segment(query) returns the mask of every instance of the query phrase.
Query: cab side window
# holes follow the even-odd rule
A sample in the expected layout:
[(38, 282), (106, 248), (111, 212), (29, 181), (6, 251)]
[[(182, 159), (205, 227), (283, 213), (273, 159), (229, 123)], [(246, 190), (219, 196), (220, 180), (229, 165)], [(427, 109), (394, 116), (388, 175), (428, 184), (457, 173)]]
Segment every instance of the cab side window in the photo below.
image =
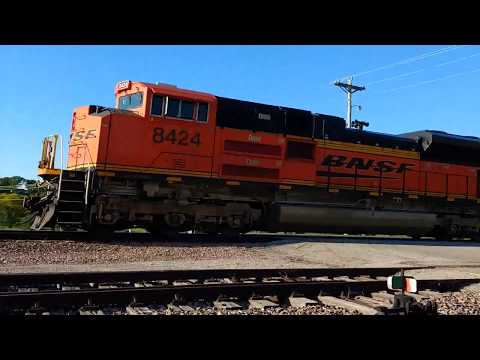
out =
[(200, 103), (198, 104), (197, 117), (197, 121), (202, 122), (207, 122), (208, 118), (208, 104), (206, 103)]
[(167, 116), (172, 117), (179, 117), (180, 104), (180, 100), (172, 98), (169, 98), (168, 101)]
[(181, 104), (180, 117), (184, 119), (188, 119), (191, 120), (193, 119), (194, 107), (194, 103), (190, 101), (181, 100)]
[(160, 95), (154, 94), (152, 98), (152, 103), (151, 114), (154, 115), (161, 116), (163, 113), (163, 101), (164, 97)]
[(184, 100), (177, 99), (169, 97), (167, 104), (167, 111), (166, 115), (170, 117), (174, 117), (189, 120), (193, 120), (194, 110), (194, 104), (192, 101)]
[(129, 94), (131, 95), (120, 96), (119, 101), (118, 108), (124, 110), (140, 107), (142, 105), (143, 101), (143, 94), (139, 92), (140, 93)]
[(198, 122), (206, 123), (208, 120), (208, 114), (209, 108), (208, 103), (201, 103), (188, 100), (184, 100), (173, 98), (172, 97), (158, 94), (153, 94), (152, 98), (151, 111), (152, 116), (164, 116), (188, 120), (195, 120)]

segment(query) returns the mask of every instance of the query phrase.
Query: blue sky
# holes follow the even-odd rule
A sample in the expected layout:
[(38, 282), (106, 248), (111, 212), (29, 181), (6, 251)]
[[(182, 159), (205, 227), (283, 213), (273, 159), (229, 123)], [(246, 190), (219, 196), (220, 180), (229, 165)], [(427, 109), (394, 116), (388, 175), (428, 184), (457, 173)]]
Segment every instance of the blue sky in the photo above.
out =
[[(346, 117), (346, 96), (330, 82), (350, 74), (361, 74), (354, 77), (354, 83), (367, 86), (367, 90), (354, 95), (354, 104), (362, 104), (362, 111), (355, 110), (352, 117), (370, 122), (369, 130), (395, 134), (422, 129), (436, 129), (464, 135), (480, 136), (478, 91), (480, 76), (480, 46), (343, 46), (0, 46), (1, 85), (3, 89), (0, 108), (0, 151), (2, 162), (0, 177), (16, 175), (35, 179), (43, 136), (58, 132), (68, 139), (72, 109), (77, 106), (91, 104), (114, 106), (114, 86), (117, 81), (126, 79), (153, 82), (171, 83), (183, 88), (208, 92), (216, 95), (253, 101), (300, 108), (326, 114)], [(400, 62), (417, 57), (417, 61)], [(423, 54), (432, 54), (427, 57), (418, 56)], [(433, 55), (439, 48), (444, 50)]]

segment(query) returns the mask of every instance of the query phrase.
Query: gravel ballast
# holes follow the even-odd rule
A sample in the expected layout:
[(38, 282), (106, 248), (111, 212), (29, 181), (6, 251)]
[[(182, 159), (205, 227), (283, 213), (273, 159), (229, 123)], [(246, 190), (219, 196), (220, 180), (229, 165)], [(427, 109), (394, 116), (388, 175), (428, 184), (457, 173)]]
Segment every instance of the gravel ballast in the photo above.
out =
[[(329, 306), (321, 303), (314, 305), (298, 308), (290, 306), (282, 306), (262, 309), (250, 308), (245, 308), (236, 310), (220, 309), (216, 308), (210, 303), (189, 303), (184, 306), (175, 306), (143, 305), (130, 311), (124, 307), (104, 307), (87, 313), (83, 315), (160, 315), (166, 316), (177, 315), (185, 316), (198, 315), (274, 315), (332, 315), (336, 316), (347, 315), (361, 315), (359, 312), (333, 306)], [(438, 315), (480, 315), (480, 292), (461, 291), (453, 293), (446, 293), (439, 297), (435, 298), (438, 308)], [(40, 314), (47, 315), (82, 315), (80, 310), (53, 309)]]
[(436, 299), (437, 304), (438, 308), (438, 313), (442, 315), (480, 315), (480, 293), (472, 291), (465, 290), (458, 292), (445, 294), (441, 297)]
[(281, 307), (261, 309), (228, 310), (220, 310), (212, 307), (204, 308), (197, 308), (192, 311), (179, 311), (167, 309), (163, 312), (163, 315), (361, 315), (357, 312), (353, 312), (346, 309), (321, 305), (314, 305), (301, 308), (287, 307)]
[[(320, 303), (320, 304), (300, 308), (290, 307), (292, 306), (260, 309), (224, 310), (215, 309), (214, 307), (197, 307), (193, 306), (194, 311), (182, 311), (166, 308), (158, 311), (158, 315), (362, 315), (358, 312), (338, 307), (328, 306)], [(480, 292), (468, 290), (451, 293), (446, 293), (435, 299), (438, 307), (438, 315), (480, 315)], [(126, 314), (123, 310), (116, 314)]]
[[(168, 308), (163, 306), (147, 306), (137, 312), (137, 315), (155, 315), (166, 316), (179, 315), (183, 316), (202, 315), (234, 315), (238, 316), (245, 315), (339, 315), (361, 315), (360, 313), (337, 307), (328, 306), (321, 304), (301, 308), (289, 307), (282, 307), (259, 309), (254, 309), (250, 308), (238, 310), (231, 310), (217, 309), (212, 306), (193, 306), (189, 304), (192, 310), (185, 310)], [(126, 308), (107, 307), (98, 309), (101, 313), (95, 312), (90, 315), (135, 315), (127, 313)], [(80, 315), (78, 310), (71, 311), (60, 310), (48, 311), (45, 315)]]
[(161, 260), (179, 260), (183, 259), (196, 260), (231, 258), (254, 258), (256, 253), (254, 249), (250, 249), (245, 246), (178, 244), (173, 243), (169, 244), (136, 242), (120, 243), (92, 243), (69, 241), (56, 241), (40, 240), (36, 241), (22, 240), (0, 240), (0, 266), (17, 265), (56, 264), (95, 264), (124, 263)]

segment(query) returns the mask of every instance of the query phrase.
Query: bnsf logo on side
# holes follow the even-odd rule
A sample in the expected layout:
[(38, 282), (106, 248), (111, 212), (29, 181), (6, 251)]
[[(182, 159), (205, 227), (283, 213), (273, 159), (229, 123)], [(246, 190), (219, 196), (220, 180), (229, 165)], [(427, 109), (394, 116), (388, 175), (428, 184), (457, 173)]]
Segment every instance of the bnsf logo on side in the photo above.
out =
[(95, 132), (97, 131), (94, 129), (90, 129), (92, 130), (86, 130), (78, 131), (72, 134), (71, 135), (71, 139), (74, 141), (79, 141), (92, 138), (96, 138)]
[(392, 172), (401, 173), (407, 170), (411, 170), (408, 168), (416, 165), (404, 163), (398, 164), (396, 162), (387, 160), (381, 161), (377, 161), (370, 159), (365, 159), (354, 157), (349, 160), (346, 156), (334, 155), (327, 155), (324, 159), (321, 165), (325, 166), (336, 167), (356, 168), (362, 170), (367, 170), (372, 169), (378, 172)]

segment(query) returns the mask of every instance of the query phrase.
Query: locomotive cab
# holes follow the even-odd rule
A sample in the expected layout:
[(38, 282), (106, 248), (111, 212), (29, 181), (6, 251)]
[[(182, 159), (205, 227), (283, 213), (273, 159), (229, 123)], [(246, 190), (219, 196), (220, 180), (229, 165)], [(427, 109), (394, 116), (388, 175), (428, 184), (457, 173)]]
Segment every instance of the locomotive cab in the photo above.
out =
[(210, 95), (180, 89), (170, 85), (158, 85), (127, 81), (118, 82), (115, 89), (116, 103), (115, 109), (93, 106), (76, 109), (74, 115), (69, 155), (68, 169), (74, 170), (92, 167), (98, 170), (115, 171), (119, 172), (126, 171), (165, 173), (175, 171), (180, 175), (187, 172), (209, 177), (212, 170), (213, 144), (215, 125), (212, 115), (215, 110), (215, 98)]

